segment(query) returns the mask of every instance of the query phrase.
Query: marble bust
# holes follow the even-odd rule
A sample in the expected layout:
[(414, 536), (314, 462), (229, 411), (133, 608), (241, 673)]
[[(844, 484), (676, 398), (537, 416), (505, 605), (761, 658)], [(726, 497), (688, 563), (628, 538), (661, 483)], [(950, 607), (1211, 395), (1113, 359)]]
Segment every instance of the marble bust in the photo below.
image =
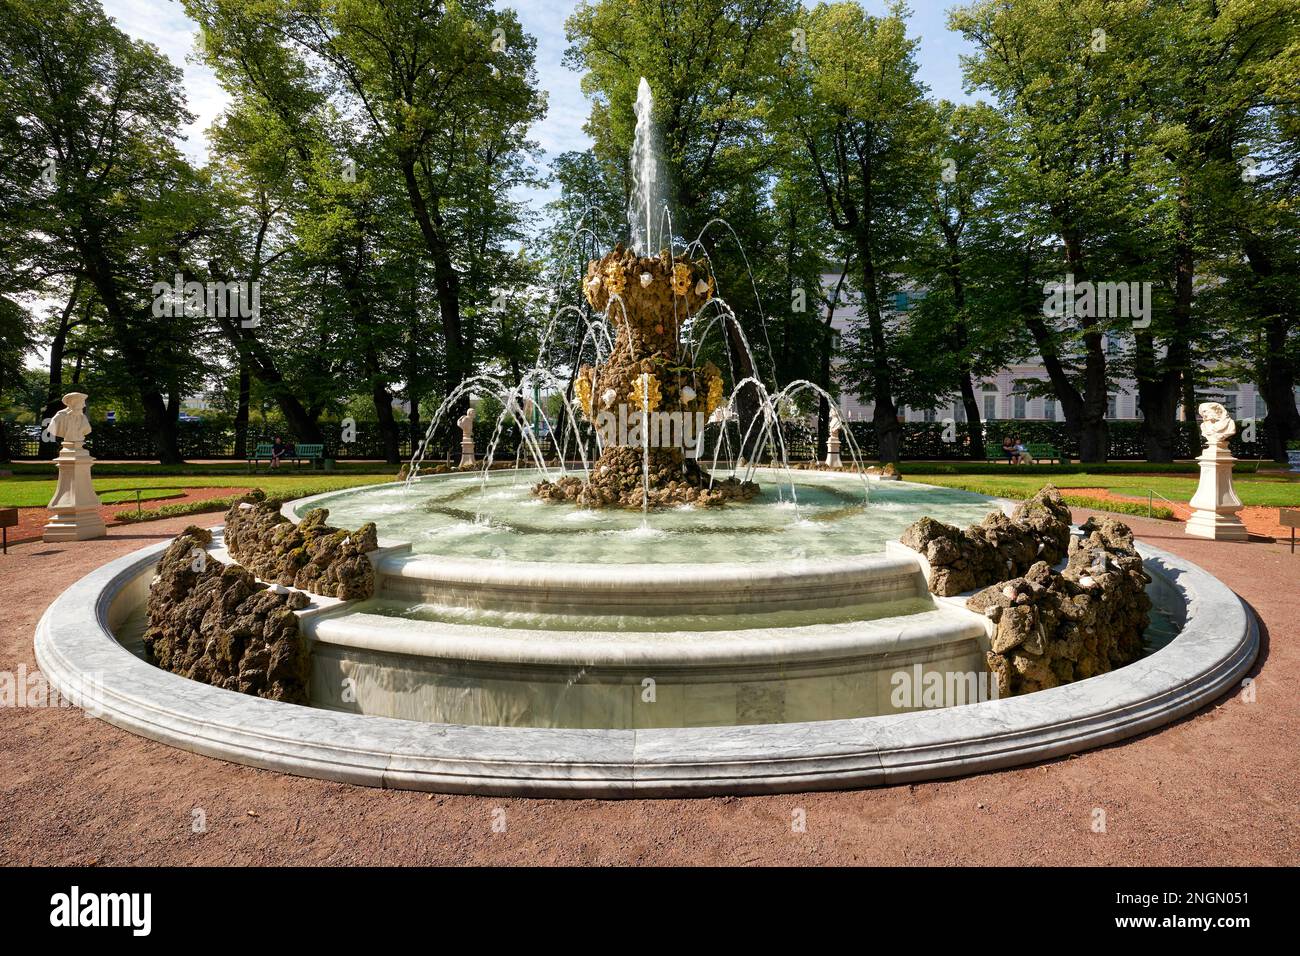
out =
[(66, 442), (75, 443), (83, 442), (92, 429), (84, 410), (85, 403), (88, 397), (85, 393), (72, 392), (63, 396), (62, 400), (65, 407), (55, 414), (51, 422), (50, 429), (55, 436)]
[(1235, 423), (1223, 405), (1215, 402), (1205, 402), (1198, 407), (1198, 413), (1201, 419), (1200, 430), (1203, 438), (1208, 446), (1223, 446), (1236, 432)]
[(457, 425), (461, 428), (463, 440), (472, 440), (473, 434), (472, 430), (475, 417), (475, 411), (471, 406), (462, 417), (457, 420)]

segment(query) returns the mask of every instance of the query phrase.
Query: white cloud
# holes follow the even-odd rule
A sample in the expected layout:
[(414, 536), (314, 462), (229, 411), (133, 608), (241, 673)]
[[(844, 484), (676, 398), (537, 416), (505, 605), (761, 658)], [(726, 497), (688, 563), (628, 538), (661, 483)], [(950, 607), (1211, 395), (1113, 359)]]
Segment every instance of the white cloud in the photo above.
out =
[(175, 0), (103, 0), (104, 11), (117, 22), (118, 27), (130, 36), (153, 44), (184, 73), (183, 81), (188, 108), (196, 119), (182, 128), (185, 139), (179, 146), (193, 162), (203, 164), (208, 160), (209, 146), (205, 131), (231, 100), (208, 67), (187, 62), (197, 42), (198, 26)]

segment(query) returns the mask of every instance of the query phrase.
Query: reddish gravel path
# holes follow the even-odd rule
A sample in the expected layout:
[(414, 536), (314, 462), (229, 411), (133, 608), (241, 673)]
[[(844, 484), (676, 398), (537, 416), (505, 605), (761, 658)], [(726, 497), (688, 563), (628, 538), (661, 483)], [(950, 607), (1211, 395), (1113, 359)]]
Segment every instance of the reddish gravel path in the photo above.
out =
[[(1242, 508), (1238, 515), (1250, 534), (1264, 538), (1289, 539), (1291, 530), (1279, 524), (1279, 507), (1250, 506)], [(1119, 495), (1105, 488), (1072, 488), (1062, 489), (1065, 494), (1075, 494), (1089, 497), (1144, 504), (1149, 499), (1130, 496)], [(1190, 517), (1193, 509), (1188, 504), (1181, 502), (1170, 502), (1157, 499), (1154, 504), (1172, 509), (1177, 521), (1185, 523)], [(1297, 501), (1300, 502), (1300, 486), (1297, 490)]]
[[(147, 499), (140, 504), (146, 515), (150, 510), (167, 506), (226, 497), (244, 493), (250, 489), (225, 487), (205, 487), (190, 489), (177, 489), (177, 495), (164, 498)], [(50, 514), (45, 507), (19, 508), (19, 522), (17, 526), (9, 529), (10, 544), (28, 541), (39, 541)], [(133, 514), (138, 510), (134, 500), (127, 503), (105, 505), (100, 508), (100, 512), (109, 527), (131, 524), (130, 522), (118, 522), (115, 517), (120, 514)], [(191, 516), (192, 521), (203, 522), (204, 516)]]
[[(1178, 524), (1132, 519), (1144, 539), (1197, 561), (1237, 589), (1261, 614), (1266, 630), (1254, 704), (1230, 696), (1175, 724), (1131, 741), (1046, 764), (950, 781), (872, 790), (770, 797), (643, 801), (564, 801), (441, 796), (360, 788), (239, 767), (149, 742), (70, 710), (0, 708), (0, 864), (434, 864), (438, 863), (571, 864), (1290, 864), (1300, 863), (1300, 760), (1295, 739), (1300, 735), (1300, 560), (1279, 543), (1220, 544), (1184, 538)], [(56, 594), (90, 568), (180, 530), (191, 518), (111, 529), (109, 539), (69, 546), (21, 545), (0, 561), (0, 671), (33, 666), (32, 637), (39, 615)], [(1107, 814), (1106, 833), (1091, 832), (1092, 812), (1100, 806)], [(507, 832), (492, 832), (494, 809), (505, 808)], [(792, 812), (807, 813), (807, 831), (792, 833)], [(206, 833), (192, 833), (195, 808), (206, 813)]]

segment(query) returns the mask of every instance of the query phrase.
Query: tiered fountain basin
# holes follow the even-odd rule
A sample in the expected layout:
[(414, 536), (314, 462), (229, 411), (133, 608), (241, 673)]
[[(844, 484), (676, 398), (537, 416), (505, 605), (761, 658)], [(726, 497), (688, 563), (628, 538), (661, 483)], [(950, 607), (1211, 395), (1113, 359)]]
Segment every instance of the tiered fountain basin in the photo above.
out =
[(156, 669), (131, 651), (131, 634), (163, 544), (108, 564), (71, 588), (48, 610), (37, 635), (38, 660), (57, 687), (110, 721), (180, 747), (257, 766), (366, 784), (450, 791), (614, 796), (806, 790), (915, 780), (1025, 763), (1117, 740), (1174, 719), (1233, 689), (1255, 658), (1258, 640), (1253, 617), (1225, 585), (1181, 559), (1142, 544), (1160, 625), (1178, 635), (1148, 656), (1115, 672), (1021, 697), (935, 708), (918, 697), (899, 702), (900, 674), (917, 688), (932, 673), (948, 688), (971, 689), (951, 676), (984, 672), (987, 623), (954, 599), (935, 600), (926, 591), (923, 560), (891, 539), (923, 513), (958, 524), (973, 521), (1003, 503), (946, 489), (874, 483), (865, 509), (859, 477), (821, 473), (796, 476), (799, 507), (779, 501), (781, 475), (766, 473), (758, 503), (687, 514), (602, 513), (590, 524), (569, 504), (524, 505), (531, 475), (436, 476), (407, 489), (394, 485), (320, 496), (285, 506), (291, 517), (328, 506), (334, 525), (376, 520), (380, 531), (375, 599), (348, 604), (318, 599), (299, 615), (312, 647), (311, 708), (271, 702), (199, 684)]
[(371, 515), (385, 544), (404, 534), (413, 540), (377, 558), (377, 598), (304, 620), (313, 644), (312, 696), (316, 706), (439, 723), (611, 729), (732, 725), (865, 717), (890, 712), (890, 680), (901, 671), (982, 672), (984, 627), (974, 616), (935, 604), (913, 559), (881, 554), (890, 532), (897, 535), (917, 508), (942, 511), (955, 519), (977, 520), (997, 503), (966, 493), (916, 488), (877, 493), (865, 507), (862, 479), (814, 475), (799, 479), (792, 490), (774, 473), (765, 473), (763, 498), (749, 505), (696, 510), (588, 512), (566, 504), (540, 503), (528, 493), (533, 473), (485, 483), (477, 476), (435, 476), (408, 490), (399, 486), (317, 496), (285, 508), (294, 519), (314, 507), (329, 507), (332, 520), (348, 526)]

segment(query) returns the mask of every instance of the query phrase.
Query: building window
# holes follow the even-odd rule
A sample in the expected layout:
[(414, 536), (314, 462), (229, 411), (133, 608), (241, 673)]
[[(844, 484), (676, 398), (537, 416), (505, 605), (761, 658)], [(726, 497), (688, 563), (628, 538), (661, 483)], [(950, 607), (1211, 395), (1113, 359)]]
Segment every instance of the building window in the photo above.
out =
[(1221, 403), (1232, 418), (1236, 420), (1238, 412), (1238, 396), (1234, 393), (1230, 394), (1225, 394), (1222, 399)]
[(936, 414), (934, 408), (928, 408), (923, 411), (923, 421), (927, 423), (933, 423), (936, 419)]
[(895, 293), (894, 300), (894, 306), (897, 311), (907, 311), (909, 303), (909, 297), (907, 291), (900, 291)]
[(968, 420), (964, 403), (959, 402), (955, 404), (953, 417), (955, 422), (960, 423), (964, 423)]
[(1055, 398), (1045, 398), (1043, 406), (1043, 415), (1046, 420), (1051, 421), (1056, 421), (1057, 411)]
[(1106, 419), (1114, 419), (1118, 418), (1118, 402), (1116, 394), (1108, 395)]
[(1263, 419), (1267, 417), (1267, 404), (1262, 395), (1256, 392), (1255, 401), (1255, 415), (1256, 419)]
[(1017, 393), (1013, 395), (1013, 413), (1012, 417), (1016, 419), (1026, 419), (1026, 396), (1022, 393)]
[(996, 393), (988, 394), (983, 395), (984, 416), (985, 420), (995, 420), (998, 418), (997, 407), (998, 397)]

